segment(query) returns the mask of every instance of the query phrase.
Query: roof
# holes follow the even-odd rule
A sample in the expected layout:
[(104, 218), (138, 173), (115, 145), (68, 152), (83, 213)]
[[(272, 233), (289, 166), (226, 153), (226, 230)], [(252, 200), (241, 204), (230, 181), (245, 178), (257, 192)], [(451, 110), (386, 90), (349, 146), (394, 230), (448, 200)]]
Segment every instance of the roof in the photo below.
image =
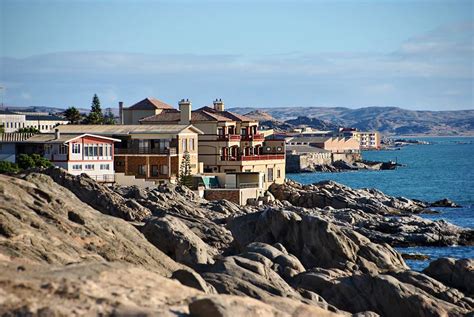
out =
[(146, 98), (142, 100), (127, 108), (125, 109), (138, 110), (146, 110), (165, 109), (173, 109), (173, 107), (169, 105), (164, 102), (154, 98)]
[[(210, 107), (206, 106), (191, 112), (191, 122), (204, 121), (216, 121), (220, 122), (225, 121), (234, 121), (257, 122), (253, 119), (242, 115), (227, 111), (218, 111)], [(180, 118), (180, 111), (175, 109), (163, 111), (162, 113), (141, 119), (140, 122), (179, 122)]]
[(331, 137), (310, 137), (300, 136), (298, 137), (294, 137), (287, 141), (288, 142), (307, 143), (323, 143), (331, 139)]
[(86, 137), (91, 137), (108, 140), (116, 142), (120, 142), (122, 140), (91, 134), (87, 133), (81, 134), (60, 134), (59, 138), (56, 138), (55, 133), (48, 133), (44, 134), (37, 134), (22, 142), (31, 143), (67, 143), (79, 138)]
[(31, 120), (52, 121), (68, 121), (67, 119), (54, 115), (25, 115), (25, 120)]
[(199, 134), (203, 134), (203, 132), (197, 128), (191, 125), (169, 124), (164, 125), (61, 125), (55, 128), (62, 133), (92, 133), (100, 135), (114, 135), (147, 134), (177, 134), (188, 129)]
[(286, 152), (291, 152), (295, 151), (297, 153), (302, 153), (300, 154), (307, 153), (330, 153), (330, 151), (318, 147), (307, 145), (287, 145), (286, 148)]

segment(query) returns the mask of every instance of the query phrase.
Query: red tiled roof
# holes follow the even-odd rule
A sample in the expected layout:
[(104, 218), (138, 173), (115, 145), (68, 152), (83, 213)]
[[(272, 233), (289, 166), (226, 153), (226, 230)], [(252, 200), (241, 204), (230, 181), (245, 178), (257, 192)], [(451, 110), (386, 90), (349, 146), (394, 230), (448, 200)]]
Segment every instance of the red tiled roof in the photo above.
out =
[(165, 109), (173, 109), (173, 107), (157, 99), (151, 98), (146, 98), (141, 101), (140, 101), (128, 108), (128, 109), (137, 110), (146, 110)]

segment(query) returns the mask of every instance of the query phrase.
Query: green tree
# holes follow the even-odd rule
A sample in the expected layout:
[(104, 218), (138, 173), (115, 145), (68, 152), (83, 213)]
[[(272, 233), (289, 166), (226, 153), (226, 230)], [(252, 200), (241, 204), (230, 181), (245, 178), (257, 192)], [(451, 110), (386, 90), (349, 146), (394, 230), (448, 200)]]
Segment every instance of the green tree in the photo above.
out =
[(116, 124), (115, 117), (110, 108), (107, 108), (105, 112), (104, 119), (104, 124), (111, 125), (112, 125)]
[(0, 174), (9, 173), (16, 173), (20, 171), (20, 170), (17, 164), (11, 162), (5, 161), (0, 161)]
[(182, 162), (180, 168), (179, 184), (182, 185), (189, 187), (192, 187), (191, 165), (191, 163), (190, 156), (188, 151), (185, 151), (184, 153)]
[(26, 169), (38, 167), (44, 167), (44, 168), (53, 166), (52, 165), (50, 161), (38, 154), (30, 154), (32, 155), (24, 154), (20, 154), (17, 161), (18, 162), (18, 166), (22, 169)]
[(4, 125), (5, 124), (0, 124), (0, 134), (4, 133), (5, 132)]
[(101, 107), (99, 98), (98, 98), (97, 94), (94, 94), (91, 107), (91, 111), (87, 117), (86, 123), (91, 124), (103, 124), (104, 120), (104, 118)]
[(82, 117), (82, 116), (77, 108), (73, 107), (69, 107), (69, 108), (65, 110), (64, 115), (69, 121), (72, 124), (77, 124), (81, 121)]

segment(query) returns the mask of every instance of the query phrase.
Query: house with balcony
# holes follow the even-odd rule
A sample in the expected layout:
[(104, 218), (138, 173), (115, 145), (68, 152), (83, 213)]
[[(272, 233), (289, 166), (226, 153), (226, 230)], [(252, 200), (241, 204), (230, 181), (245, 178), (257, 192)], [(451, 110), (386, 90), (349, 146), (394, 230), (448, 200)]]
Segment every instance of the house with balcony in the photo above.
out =
[(284, 140), (267, 140), (263, 134), (259, 132), (258, 121), (236, 113), (225, 110), (224, 102), (219, 99), (214, 100), (212, 107), (206, 106), (192, 111), (191, 102), (183, 99), (179, 103), (179, 109), (171, 109), (165, 110), (158, 114), (139, 120), (142, 125), (191, 124), (203, 132), (198, 136), (199, 154), (199, 160), (203, 165), (203, 171), (207, 173), (227, 173), (250, 172), (263, 173), (264, 190), (274, 182), (283, 184), (285, 177), (285, 145)]
[(381, 137), (379, 132), (375, 131), (360, 131), (354, 128), (340, 128), (337, 135), (341, 137), (354, 138), (360, 145), (360, 150), (369, 150), (380, 149), (381, 143)]
[(84, 173), (99, 182), (111, 183), (115, 182), (114, 159), (114, 143), (121, 140), (88, 133), (68, 133), (62, 134), (56, 129), (55, 133), (30, 134), (28, 133), (5, 133), (0, 136), (0, 152), (7, 148), (11, 155), (1, 158), (12, 162), (16, 162), (16, 157), (21, 154), (39, 154), (49, 160), (53, 165), (67, 170), (70, 174), (77, 175)]
[(68, 125), (57, 127), (61, 133), (83, 133), (87, 131), (96, 135), (117, 139), (114, 149), (114, 165), (117, 183), (125, 185), (139, 185), (144, 183), (136, 182), (137, 179), (147, 181), (146, 185), (169, 182), (174, 183), (178, 180), (181, 167), (186, 162), (186, 155), (189, 159), (191, 174), (196, 174), (200, 172), (200, 166), (198, 160), (198, 137), (202, 132), (191, 125), (166, 124), (164, 125)]

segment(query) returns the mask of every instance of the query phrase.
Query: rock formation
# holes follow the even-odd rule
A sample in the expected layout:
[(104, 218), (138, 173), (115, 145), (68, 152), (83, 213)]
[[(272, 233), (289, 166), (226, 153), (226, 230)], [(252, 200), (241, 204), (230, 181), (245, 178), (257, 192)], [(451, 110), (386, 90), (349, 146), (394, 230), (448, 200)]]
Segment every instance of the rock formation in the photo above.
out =
[(322, 208), (301, 204), (300, 199), (266, 200), (269, 205), (257, 207), (241, 207), (226, 201), (208, 202), (184, 187), (169, 185), (144, 190), (133, 187), (106, 187), (85, 176), (71, 176), (58, 168), (14, 176), (0, 175), (0, 316), (95, 315), (134, 316), (142, 315), (190, 316), (378, 316), (461, 316), (473, 311), (472, 284), (472, 260), (437, 260), (424, 273), (409, 271), (400, 254), (389, 246), (401, 241), (419, 242), (415, 236), (432, 235), (431, 227), (451, 233), (450, 239), (472, 241), (470, 232), (440, 224), (424, 223), (422, 218), (405, 214), (425, 207), (422, 203), (400, 198), (395, 199), (373, 190), (357, 191), (331, 183), (306, 188), (274, 188), (277, 198), (305, 195), (307, 188), (324, 196), (329, 205)]

